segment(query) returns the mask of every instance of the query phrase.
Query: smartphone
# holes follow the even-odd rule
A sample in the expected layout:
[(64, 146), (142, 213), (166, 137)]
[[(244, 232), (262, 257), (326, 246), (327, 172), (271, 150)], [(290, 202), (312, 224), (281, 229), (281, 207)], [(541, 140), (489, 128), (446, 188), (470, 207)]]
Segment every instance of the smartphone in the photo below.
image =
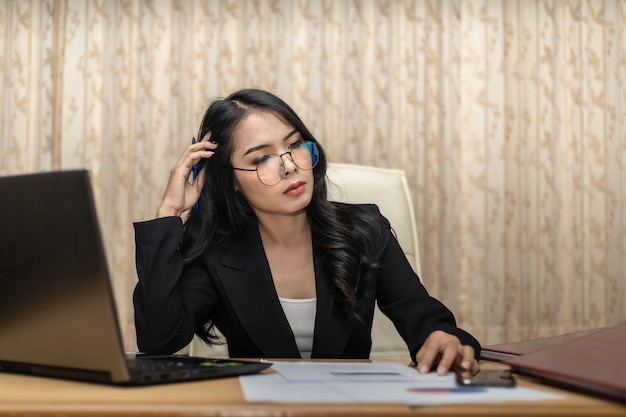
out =
[(473, 375), (470, 371), (458, 370), (456, 372), (456, 381), (458, 385), (466, 387), (513, 387), (516, 385), (514, 377), (509, 370), (495, 370), (487, 369), (485, 370), (480, 370), (477, 374)]

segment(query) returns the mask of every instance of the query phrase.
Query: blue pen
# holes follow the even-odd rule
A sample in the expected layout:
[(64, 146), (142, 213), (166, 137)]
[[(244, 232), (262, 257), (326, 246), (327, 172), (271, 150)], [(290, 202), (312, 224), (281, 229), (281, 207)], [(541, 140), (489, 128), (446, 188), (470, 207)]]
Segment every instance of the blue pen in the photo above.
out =
[[(196, 181), (195, 180), (198, 174), (198, 163), (197, 163), (192, 166), (191, 175), (192, 173), (192, 183)], [(199, 210), (199, 204), (197, 200), (194, 206), (194, 210), (197, 214)], [(192, 145), (196, 143), (196, 141), (195, 136), (192, 136)]]

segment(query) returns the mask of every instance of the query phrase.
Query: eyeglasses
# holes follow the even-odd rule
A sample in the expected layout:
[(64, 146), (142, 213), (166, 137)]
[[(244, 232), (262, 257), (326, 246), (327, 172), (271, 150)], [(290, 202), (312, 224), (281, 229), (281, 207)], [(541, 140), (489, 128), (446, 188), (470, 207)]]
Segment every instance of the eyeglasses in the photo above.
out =
[(283, 177), (285, 172), (283, 156), (288, 154), (298, 169), (309, 170), (313, 168), (317, 165), (319, 158), (319, 150), (316, 144), (310, 141), (299, 141), (290, 146), (290, 150), (279, 155), (277, 154), (264, 155), (257, 160), (255, 169), (250, 169), (233, 167), (233, 169), (243, 171), (256, 171), (259, 180), (266, 186), (272, 186), (278, 184)]

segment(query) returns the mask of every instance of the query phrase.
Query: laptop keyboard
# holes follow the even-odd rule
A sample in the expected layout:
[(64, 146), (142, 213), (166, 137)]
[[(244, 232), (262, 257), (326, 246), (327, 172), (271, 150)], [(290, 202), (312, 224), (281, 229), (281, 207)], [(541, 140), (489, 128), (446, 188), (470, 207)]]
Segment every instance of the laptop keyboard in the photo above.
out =
[(237, 361), (191, 357), (178, 357), (158, 356), (156, 357), (138, 357), (128, 360), (129, 369), (133, 372), (154, 373), (171, 371), (196, 370), (200, 368), (207, 370), (212, 368), (235, 367), (243, 364)]
[(178, 369), (182, 370), (186, 369), (197, 368), (198, 364), (197, 362), (193, 363), (188, 361), (184, 361), (176, 359), (167, 358), (136, 358), (128, 361), (129, 369), (133, 372), (148, 372), (146, 373), (169, 371)]
[(170, 380), (186, 380), (202, 378), (211, 378), (244, 375), (258, 372), (269, 367), (272, 363), (261, 363), (241, 361), (226, 359), (216, 359), (182, 356), (142, 356), (128, 357), (128, 368), (133, 377), (133, 381), (152, 382), (162, 382)]

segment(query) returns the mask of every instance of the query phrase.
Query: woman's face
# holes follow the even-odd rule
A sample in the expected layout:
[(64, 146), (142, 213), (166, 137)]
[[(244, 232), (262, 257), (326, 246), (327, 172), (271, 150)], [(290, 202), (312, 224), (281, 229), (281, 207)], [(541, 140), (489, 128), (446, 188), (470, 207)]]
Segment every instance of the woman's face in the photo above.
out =
[(241, 192), (258, 216), (263, 214), (286, 215), (293, 215), (303, 213), (310, 202), (313, 194), (314, 178), (312, 169), (299, 169), (288, 154), (283, 154), (289, 151), (292, 145), (303, 140), (299, 132), (292, 126), (281, 119), (275, 113), (260, 111), (250, 111), (240, 122), (234, 133), (234, 148), (231, 161), (233, 167), (249, 169), (255, 169), (257, 161), (267, 155), (283, 155), (284, 171), (283, 178), (279, 180), (277, 184), (269, 186), (262, 183), (255, 171), (234, 170), (236, 188)]

